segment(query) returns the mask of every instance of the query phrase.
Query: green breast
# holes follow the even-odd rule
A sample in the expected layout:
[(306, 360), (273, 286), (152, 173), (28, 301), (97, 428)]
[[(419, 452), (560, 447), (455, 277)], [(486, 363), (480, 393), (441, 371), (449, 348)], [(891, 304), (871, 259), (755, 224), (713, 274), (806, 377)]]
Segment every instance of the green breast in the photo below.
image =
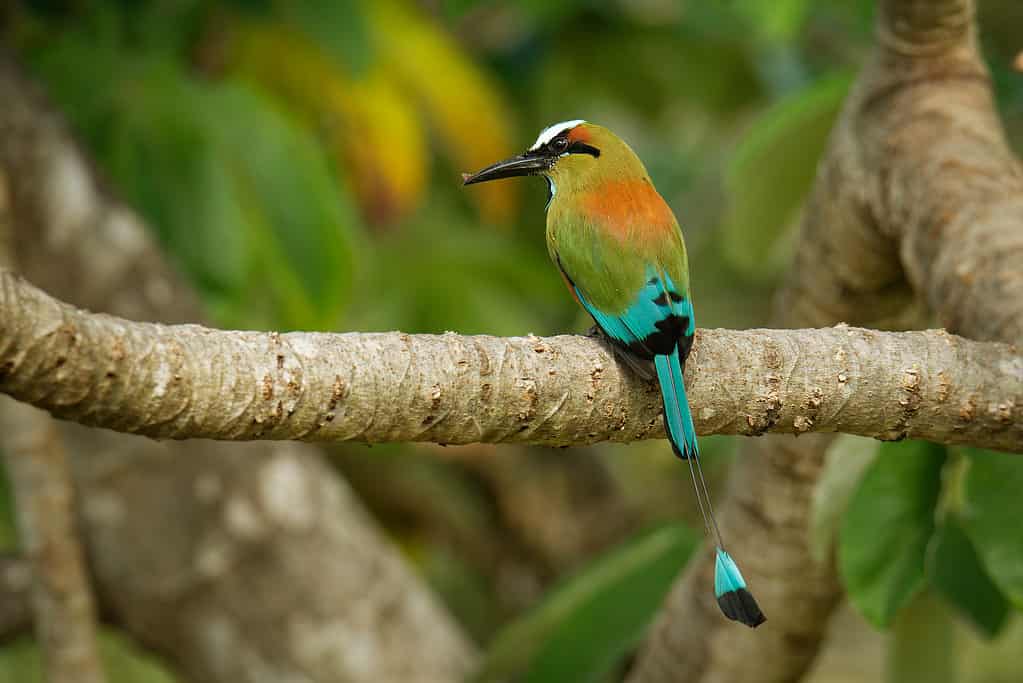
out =
[(613, 314), (622, 313), (632, 304), (637, 294), (645, 285), (651, 268), (667, 273), (683, 296), (688, 296), (688, 271), (685, 247), (677, 225), (658, 232), (648, 229), (631, 231), (609, 226), (607, 220), (578, 211), (568, 211), (563, 202), (552, 202), (547, 217), (547, 242), (550, 255), (593, 305), (602, 311)]

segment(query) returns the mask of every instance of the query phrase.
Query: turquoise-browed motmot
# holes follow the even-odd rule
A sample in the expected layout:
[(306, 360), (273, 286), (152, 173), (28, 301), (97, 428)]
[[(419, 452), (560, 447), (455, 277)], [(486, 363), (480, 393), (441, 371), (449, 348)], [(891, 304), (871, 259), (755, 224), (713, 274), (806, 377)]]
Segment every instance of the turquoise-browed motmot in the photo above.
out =
[(692, 344), (695, 329), (686, 251), (680, 227), (668, 205), (655, 189), (644, 166), (630, 147), (610, 130), (578, 119), (547, 127), (528, 151), (464, 177), (464, 185), (517, 176), (543, 175), (549, 186), (546, 236), (550, 255), (571, 293), (616, 347), (629, 357), (653, 362), (662, 393), (666, 431), (675, 454), (687, 461), (707, 534), (716, 541), (715, 594), (725, 616), (755, 628), (765, 619), (734, 561), (726, 551), (714, 516), (698, 456), (697, 439), (685, 391), (683, 369)]

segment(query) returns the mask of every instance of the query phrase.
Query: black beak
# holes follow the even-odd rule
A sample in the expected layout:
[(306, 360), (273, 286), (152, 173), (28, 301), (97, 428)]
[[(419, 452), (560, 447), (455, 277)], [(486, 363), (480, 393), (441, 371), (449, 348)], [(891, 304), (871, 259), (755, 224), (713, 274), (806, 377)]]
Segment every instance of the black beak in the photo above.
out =
[(536, 152), (527, 152), (518, 156), (498, 162), (481, 170), (474, 174), (463, 174), (463, 185), (467, 185), (499, 179), (521, 176), (538, 175), (551, 168), (551, 159)]

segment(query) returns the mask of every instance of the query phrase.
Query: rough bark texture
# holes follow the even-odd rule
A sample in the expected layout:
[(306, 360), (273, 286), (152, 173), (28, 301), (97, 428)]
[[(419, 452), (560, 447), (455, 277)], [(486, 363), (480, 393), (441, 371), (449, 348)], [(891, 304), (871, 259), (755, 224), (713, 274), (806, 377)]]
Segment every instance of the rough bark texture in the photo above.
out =
[[(1018, 344), (1023, 326), (1023, 191), (1019, 164), (1007, 147), (993, 106), (990, 84), (973, 40), (973, 3), (967, 0), (883, 0), (880, 4), (877, 48), (845, 105), (817, 174), (814, 190), (805, 210), (795, 268), (779, 297), (775, 324), (787, 326), (820, 326), (843, 322), (898, 327), (914, 319), (914, 295), (925, 301), (949, 330), (975, 339), (993, 339)], [(734, 472), (720, 524), (770, 621), (755, 633), (734, 629), (717, 615), (706, 590), (712, 558), (705, 552), (676, 584), (638, 660), (630, 681), (796, 681), (813, 662), (840, 590), (832, 567), (815, 565), (807, 545), (811, 498), (830, 438), (822, 435), (797, 441), (778, 436), (749, 444)]]
[[(974, 42), (972, 2), (964, 0), (930, 2), (889, 0), (882, 3), (878, 32), (879, 44), (850, 97), (833, 136), (831, 152), (821, 169), (817, 185), (830, 199), (814, 207), (814, 214), (805, 223), (797, 267), (807, 275), (795, 286), (793, 304), (809, 311), (798, 318), (820, 320), (822, 312), (844, 320), (850, 310), (833, 311), (833, 301), (844, 301), (856, 309), (882, 310), (892, 292), (916, 291), (949, 331), (973, 338), (1018, 343), (1023, 337), (1023, 229), (1023, 169), (1008, 147), (994, 107), (989, 79)], [(849, 274), (828, 274), (836, 266)]]
[(40, 643), (44, 668), (50, 683), (100, 683), (105, 680), (97, 648), (94, 599), (85, 566), (73, 511), (74, 491), (66, 456), (56, 423), (43, 412), (5, 398), (0, 403), (0, 425), (7, 471), (14, 495), (20, 546), (31, 566), (32, 584), (31, 594), (36, 635)]
[[(72, 427), (68, 444), (83, 504), (80, 515), (102, 607), (116, 623), (126, 625), (136, 638), (165, 655), (188, 679), (199, 681), (371, 681), (408, 679), (457, 680), (473, 667), (474, 653), (459, 629), (364, 513), (359, 503), (322, 459), (302, 445), (186, 443), (161, 445), (147, 439)], [(0, 53), (0, 209), (0, 240), (13, 245), (23, 273), (74, 304), (130, 317), (177, 322), (202, 318), (184, 282), (163, 261), (133, 211), (103, 193), (61, 120), (23, 78), (11, 60)], [(296, 503), (302, 519), (280, 519), (281, 495), (261, 496), (258, 481), (283, 482), (289, 495), (311, 495)], [(259, 609), (276, 596), (286, 598), (291, 621), (279, 620), (283, 602)], [(347, 629), (358, 631), (359, 643), (339, 636)], [(226, 662), (230, 647), (239, 655)]]
[[(13, 274), (0, 272), (0, 390), (76, 422), (160, 438), (275, 439), (383, 442), (429, 441), (442, 443), (515, 442), (562, 446), (605, 440), (628, 441), (662, 435), (659, 392), (616, 365), (612, 355), (595, 340), (572, 336), (501, 338), (487, 336), (231, 332), (190, 325), (164, 326), (89, 314), (57, 301)], [(758, 435), (768, 431), (837, 431), (887, 439), (914, 437), (1007, 450), (1023, 450), (1023, 357), (1010, 345), (972, 342), (943, 332), (886, 333), (841, 326), (822, 330), (701, 331), (688, 366), (687, 383), (700, 432)]]

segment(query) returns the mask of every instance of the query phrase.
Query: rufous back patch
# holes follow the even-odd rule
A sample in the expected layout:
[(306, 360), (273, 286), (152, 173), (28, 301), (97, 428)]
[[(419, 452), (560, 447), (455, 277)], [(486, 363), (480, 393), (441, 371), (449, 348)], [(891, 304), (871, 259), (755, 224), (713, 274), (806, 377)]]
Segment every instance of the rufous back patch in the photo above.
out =
[(590, 217), (599, 221), (613, 234), (621, 239), (658, 239), (668, 231), (674, 230), (676, 223), (671, 209), (648, 180), (644, 179), (612, 180), (582, 195), (581, 207)]

